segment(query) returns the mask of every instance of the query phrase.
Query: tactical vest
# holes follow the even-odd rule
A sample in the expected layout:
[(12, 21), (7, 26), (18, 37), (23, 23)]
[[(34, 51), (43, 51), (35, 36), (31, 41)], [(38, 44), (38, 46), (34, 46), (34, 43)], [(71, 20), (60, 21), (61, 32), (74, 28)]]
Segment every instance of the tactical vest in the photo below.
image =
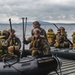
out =
[(10, 39), (9, 45), (11, 46), (15, 45), (16, 42), (14, 41), (17, 39), (14, 38), (12, 39)]
[(67, 36), (66, 32), (60, 34), (64, 37), (64, 40), (66, 40)]
[(42, 41), (43, 37), (39, 37), (36, 41), (33, 35), (32, 37), (32, 40), (30, 44), (30, 49), (33, 50), (42, 50), (41, 39)]
[(72, 35), (72, 40), (74, 44), (75, 42), (75, 35)]
[(75, 50), (75, 34), (72, 35), (72, 37), (73, 47)]

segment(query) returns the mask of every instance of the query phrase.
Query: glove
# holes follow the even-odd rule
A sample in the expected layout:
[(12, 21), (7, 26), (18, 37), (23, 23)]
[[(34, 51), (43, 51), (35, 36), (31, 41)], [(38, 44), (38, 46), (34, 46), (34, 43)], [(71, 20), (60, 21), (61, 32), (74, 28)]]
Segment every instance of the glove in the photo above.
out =
[(10, 34), (10, 37), (14, 36), (13, 35), (12, 31)]
[(26, 41), (25, 37), (23, 37), (23, 43), (27, 42)]

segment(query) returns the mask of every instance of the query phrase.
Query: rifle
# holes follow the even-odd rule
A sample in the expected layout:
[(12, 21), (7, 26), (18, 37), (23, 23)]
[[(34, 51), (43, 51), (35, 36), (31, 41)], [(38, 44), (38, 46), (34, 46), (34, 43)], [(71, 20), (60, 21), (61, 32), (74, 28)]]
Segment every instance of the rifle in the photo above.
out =
[[(72, 45), (74, 44), (66, 37), (67, 41)], [(52, 24), (58, 29), (59, 31), (59, 29), (56, 24)]]
[[(10, 27), (11, 32), (12, 34), (12, 29), (11, 18), (9, 19)], [(13, 39), (13, 37), (11, 37), (12, 42), (12, 46), (14, 44)]]
[[(22, 56), (20, 57), (26, 57), (27, 55), (25, 51), (25, 46), (24, 41), (26, 32), (27, 20), (27, 16), (26, 19), (24, 18), (22, 18), (23, 28), (23, 45), (22, 52)], [(25, 25), (24, 27), (24, 19), (26, 20)]]

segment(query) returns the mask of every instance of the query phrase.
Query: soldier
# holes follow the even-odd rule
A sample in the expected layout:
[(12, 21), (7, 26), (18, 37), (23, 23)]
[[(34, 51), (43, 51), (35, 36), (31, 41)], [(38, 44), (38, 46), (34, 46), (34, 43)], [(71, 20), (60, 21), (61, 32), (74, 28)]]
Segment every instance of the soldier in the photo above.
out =
[(12, 29), (12, 33), (10, 29), (8, 31), (10, 34), (9, 38), (7, 39), (8, 43), (8, 53), (12, 53), (17, 55), (20, 56), (20, 51), (19, 50), (21, 47), (21, 42), (19, 38), (17, 36), (16, 38), (15, 31), (16, 30)]
[(32, 52), (32, 54), (31, 52), (32, 56), (43, 55), (49, 54), (50, 48), (45, 37), (41, 36), (40, 33), (41, 31), (37, 28), (33, 30), (34, 35), (28, 38), (28, 40), (24, 40), (25, 45), (26, 44), (30, 43), (30, 47), (29, 48)]
[(62, 37), (63, 35), (64, 41), (63, 39), (64, 43), (64, 47), (68, 47), (69, 48), (71, 44), (68, 40), (67, 37), (67, 32), (66, 32), (64, 27), (60, 27), (60, 32)]
[(41, 33), (40, 31), (40, 35), (42, 35), (46, 37), (47, 39), (46, 32), (43, 28), (39, 27), (42, 25), (37, 21), (34, 21), (33, 24), (33, 28), (31, 32), (32, 36), (33, 34), (34, 36), (33, 29), (37, 28), (40, 29)]
[(72, 37), (73, 47), (75, 50), (75, 32), (73, 32)]
[(67, 35), (65, 31), (64, 27), (60, 27), (56, 35), (56, 43), (54, 45), (55, 47), (62, 48), (68, 48), (69, 46), (69, 44), (67, 40)]
[(2, 54), (6, 54), (4, 53), (7, 52), (8, 42), (5, 40), (7, 40), (9, 36), (9, 32), (7, 30), (3, 30), (1, 33), (0, 40), (0, 49), (3, 51)]
[(55, 40), (56, 36), (55, 38), (55, 34), (53, 30), (53, 28), (52, 30), (51, 28), (47, 30), (49, 31), (45, 34), (47, 34), (47, 38), (50, 46), (54, 46)]
[(60, 34), (63, 35), (65, 40), (66, 40), (67, 36), (67, 34), (64, 27), (60, 27), (59, 30), (60, 30)]

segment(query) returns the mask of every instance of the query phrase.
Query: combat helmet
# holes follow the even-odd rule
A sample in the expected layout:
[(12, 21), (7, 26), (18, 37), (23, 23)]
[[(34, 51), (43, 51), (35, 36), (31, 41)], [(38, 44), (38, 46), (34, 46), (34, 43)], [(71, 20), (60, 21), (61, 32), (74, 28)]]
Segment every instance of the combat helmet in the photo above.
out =
[[(16, 30), (12, 29), (12, 33), (15, 33), (15, 31)], [(9, 29), (8, 32), (11, 33), (11, 29)]]
[(40, 34), (41, 30), (40, 32), (40, 29), (37, 28), (33, 29), (33, 31), (34, 35), (36, 33)]
[(48, 32), (53, 32), (53, 29), (49, 28), (51, 29), (48, 29)]
[(61, 26), (59, 29), (62, 30), (60, 29), (65, 30), (65, 28)]
[(2, 36), (6, 35), (5, 36), (10, 34), (9, 33), (7, 30), (3, 30), (1, 33), (1, 35), (4, 35)]
[(40, 23), (38, 21), (34, 21), (33, 24), (35, 25), (39, 25), (40, 27)]

